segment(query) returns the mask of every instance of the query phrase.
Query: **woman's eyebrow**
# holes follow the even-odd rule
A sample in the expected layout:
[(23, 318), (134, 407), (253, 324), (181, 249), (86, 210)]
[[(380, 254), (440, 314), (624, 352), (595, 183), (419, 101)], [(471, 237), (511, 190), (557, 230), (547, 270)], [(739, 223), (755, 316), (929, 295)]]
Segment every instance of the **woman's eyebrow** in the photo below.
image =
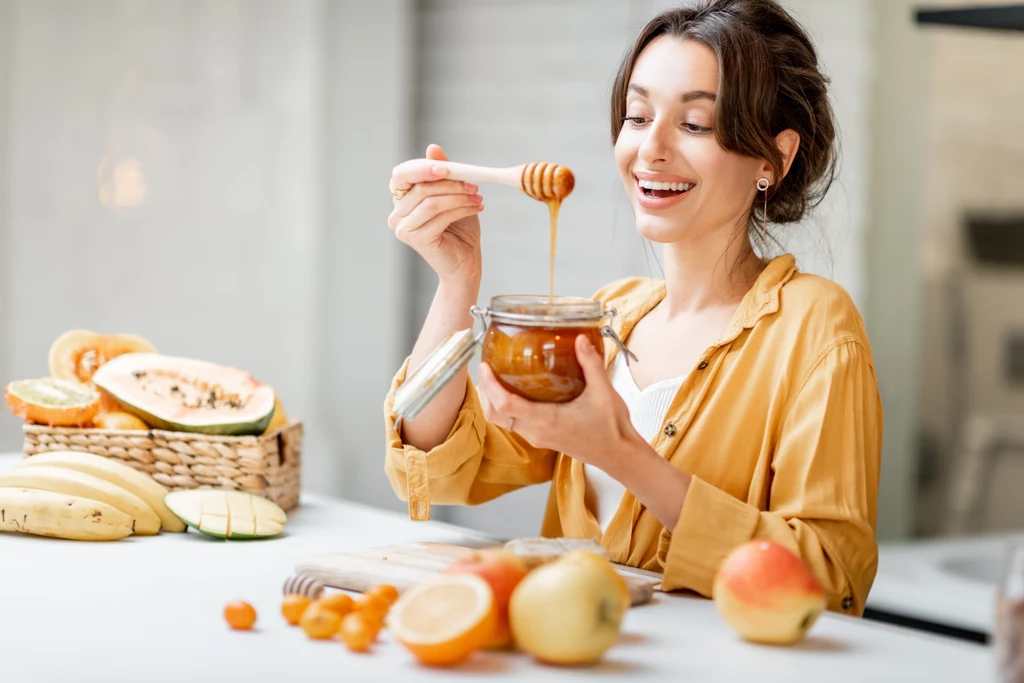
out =
[[(716, 94), (711, 92), (700, 90), (684, 92), (681, 97), (682, 102), (686, 103), (698, 100), (708, 100), (712, 102), (716, 102)], [(645, 98), (650, 96), (648, 89), (632, 82), (628, 87), (628, 91), (634, 92)]]
[(713, 102), (717, 101), (715, 93), (698, 90), (696, 91), (690, 91), (683, 94), (681, 99), (685, 103), (703, 99)]

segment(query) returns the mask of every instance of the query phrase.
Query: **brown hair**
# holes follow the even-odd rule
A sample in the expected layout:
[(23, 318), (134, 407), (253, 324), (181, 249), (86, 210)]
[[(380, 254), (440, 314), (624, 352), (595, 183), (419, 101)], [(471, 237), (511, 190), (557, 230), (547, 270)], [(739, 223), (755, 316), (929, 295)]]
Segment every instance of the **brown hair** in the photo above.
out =
[[(719, 65), (719, 87), (714, 125), (716, 139), (724, 149), (745, 156), (767, 160), (773, 166), (775, 182), (768, 190), (767, 219), (774, 223), (795, 222), (821, 201), (834, 179), (838, 154), (834, 116), (827, 95), (828, 79), (820, 72), (815, 48), (804, 29), (774, 0), (704, 0), (695, 6), (664, 11), (646, 24), (622, 60), (611, 93), (611, 129), (613, 145), (624, 123), (628, 83), (637, 60), (646, 46), (661, 35), (700, 42), (716, 53)], [(778, 133), (789, 128), (800, 134), (799, 148), (787, 175), (783, 178), (783, 158), (774, 139)], [(753, 204), (748, 221), (748, 233), (752, 239), (760, 239), (764, 194), (759, 192)]]

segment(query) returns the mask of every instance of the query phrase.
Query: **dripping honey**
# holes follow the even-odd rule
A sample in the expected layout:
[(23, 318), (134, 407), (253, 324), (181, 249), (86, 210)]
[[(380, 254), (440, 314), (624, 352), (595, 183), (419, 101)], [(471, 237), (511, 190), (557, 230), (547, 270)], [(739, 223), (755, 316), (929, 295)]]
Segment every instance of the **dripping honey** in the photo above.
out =
[(549, 276), (549, 301), (554, 301), (554, 286), (555, 264), (558, 224), (558, 219), (561, 201), (558, 199), (551, 199), (546, 202), (549, 208), (550, 220), (550, 226), (549, 249), (550, 253)]
[(575, 185), (575, 178), (569, 168), (555, 164), (543, 162), (526, 164), (521, 177), (522, 189), (528, 196), (546, 203), (549, 209), (550, 223), (550, 230), (549, 303), (554, 301), (554, 283), (558, 220), (561, 203), (572, 191)]

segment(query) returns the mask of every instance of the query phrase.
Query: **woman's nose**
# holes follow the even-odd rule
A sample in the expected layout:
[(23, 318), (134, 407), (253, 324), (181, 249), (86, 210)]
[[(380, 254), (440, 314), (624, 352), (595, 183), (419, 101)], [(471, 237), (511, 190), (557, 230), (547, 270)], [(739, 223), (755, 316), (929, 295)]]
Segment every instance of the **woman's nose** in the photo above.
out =
[(647, 134), (639, 149), (639, 156), (645, 163), (652, 164), (658, 163), (662, 164), (670, 162), (672, 157), (672, 151), (670, 135), (671, 131), (667, 130), (667, 126), (662, 124), (655, 120), (648, 129)]

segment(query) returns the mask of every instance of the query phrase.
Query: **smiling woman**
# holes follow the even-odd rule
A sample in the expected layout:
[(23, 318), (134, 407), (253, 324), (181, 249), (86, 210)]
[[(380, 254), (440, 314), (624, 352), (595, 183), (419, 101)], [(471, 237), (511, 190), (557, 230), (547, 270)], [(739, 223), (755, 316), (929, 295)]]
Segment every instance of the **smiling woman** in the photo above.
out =
[(429, 519), (429, 503), (477, 505), (524, 486), (552, 481), (541, 534), (548, 537), (597, 538), (614, 561), (664, 573), (663, 590), (688, 589), (710, 597), (716, 572), (728, 553), (752, 539), (769, 540), (794, 552), (822, 584), (831, 609), (861, 615), (877, 566), (875, 522), (883, 418), (871, 350), (861, 317), (846, 291), (827, 279), (800, 272), (791, 253), (768, 257), (768, 225), (797, 221), (825, 195), (836, 169), (836, 129), (814, 47), (803, 29), (774, 0), (708, 0), (658, 15), (643, 28), (621, 64), (610, 99), (613, 153), (641, 235), (664, 246), (664, 280), (631, 277), (610, 282), (592, 297), (618, 312), (611, 329), (623, 343), (596, 348), (581, 334), (573, 347), (586, 379), (583, 394), (563, 404), (532, 402), (505, 390), (487, 364), (481, 364), (478, 385), (462, 367), (417, 416), (398, 421), (394, 394), (434, 348), (453, 332), (473, 326), (469, 312), (480, 288), (479, 188), (445, 179), (444, 153), (437, 147), (394, 168), (391, 184), (400, 193), (388, 222), (398, 237), (417, 250), (439, 275), (439, 287), (417, 343), (395, 377), (385, 404), (386, 474), (415, 519)]
[[(656, 154), (659, 141), (680, 153), (692, 169), (720, 192), (738, 199), (714, 207), (728, 214), (695, 219), (698, 224), (748, 220), (750, 239), (767, 251), (766, 223), (796, 222), (821, 201), (832, 183), (836, 170), (835, 126), (825, 78), (819, 71), (813, 45), (785, 13), (763, 11), (758, 2), (714, 3), (732, 6), (734, 19), (746, 12), (749, 21), (731, 21), (706, 13), (702, 21), (684, 11), (668, 12), (646, 25), (619, 68), (611, 99), (611, 135), (628, 191), (632, 183), (630, 162)], [(696, 185), (696, 179), (655, 173), (634, 167), (633, 175), (646, 196), (638, 199), (645, 208), (666, 209), (676, 201), (652, 201), (650, 183), (660, 181)], [(753, 204), (748, 200), (757, 187), (752, 178), (765, 177), (767, 188), (759, 192), (765, 204)], [(657, 123), (668, 127), (664, 133), (650, 134), (658, 111)], [(644, 228), (652, 226), (638, 221), (642, 235)], [(662, 70), (667, 63), (675, 67), (669, 71)], [(673, 132), (671, 141), (663, 136)]]

